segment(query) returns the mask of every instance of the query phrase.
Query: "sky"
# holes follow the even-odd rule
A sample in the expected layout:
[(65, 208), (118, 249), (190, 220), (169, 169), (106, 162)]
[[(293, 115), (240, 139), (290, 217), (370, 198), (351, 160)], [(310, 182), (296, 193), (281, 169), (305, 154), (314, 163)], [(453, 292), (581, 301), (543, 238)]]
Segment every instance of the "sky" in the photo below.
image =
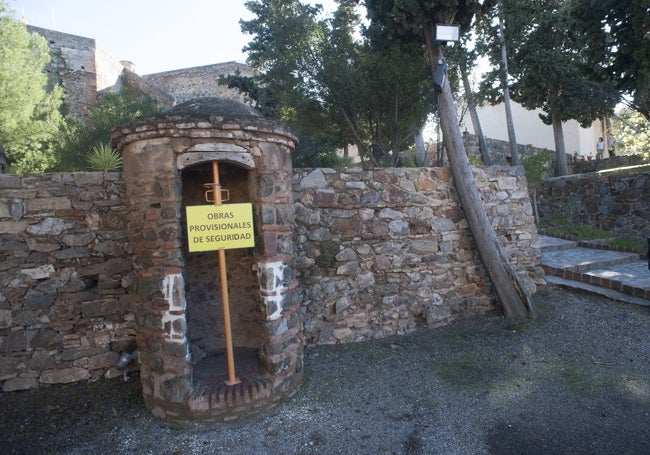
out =
[[(18, 19), (22, 18), (30, 25), (95, 39), (97, 44), (118, 60), (129, 60), (135, 64), (135, 71), (140, 75), (231, 61), (245, 62), (246, 56), (241, 49), (253, 38), (240, 32), (239, 19), (252, 20), (253, 16), (244, 6), (245, 0), (5, 0), (9, 7), (13, 9)], [(331, 7), (332, 0), (308, 1)]]

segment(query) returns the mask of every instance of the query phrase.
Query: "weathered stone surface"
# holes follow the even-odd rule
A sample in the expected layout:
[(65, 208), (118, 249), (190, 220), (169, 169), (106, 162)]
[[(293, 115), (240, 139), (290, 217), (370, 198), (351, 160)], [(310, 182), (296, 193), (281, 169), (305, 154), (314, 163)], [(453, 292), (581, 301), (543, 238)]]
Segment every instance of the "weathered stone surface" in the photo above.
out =
[(21, 269), (21, 273), (26, 275), (35, 280), (45, 279), (51, 277), (55, 272), (54, 266), (51, 264), (46, 264), (35, 268), (27, 269)]
[(301, 179), (300, 186), (303, 188), (325, 188), (327, 185), (327, 181), (324, 174), (322, 169), (315, 169)]
[(51, 236), (58, 236), (65, 230), (66, 226), (66, 220), (59, 218), (45, 218), (42, 222), (35, 224), (29, 226), (26, 230), (27, 233), (32, 235)]
[[(0, 362), (0, 382), (15, 378), (6, 388), (15, 389), (38, 387), (38, 381), (23, 376), (18, 369), (27, 367), (37, 377), (41, 371), (68, 368), (70, 364), (59, 364), (56, 359), (73, 358), (83, 349), (93, 349), (92, 343), (111, 344), (111, 339), (134, 338), (133, 320), (113, 326), (102, 318), (109, 316), (113, 321), (121, 321), (128, 315), (124, 304), (105, 304), (106, 300), (119, 303), (124, 291), (122, 280), (129, 286), (130, 262), (123, 247), (126, 234), (123, 218), (124, 204), (119, 197), (123, 194), (123, 186), (117, 173), (64, 174), (0, 177), (0, 266), (0, 270), (9, 274), (8, 288), (0, 297), (0, 329), (8, 331), (0, 337), (0, 351), (20, 359), (20, 363)], [(44, 382), (65, 382), (91, 376), (72, 369), (63, 379), (45, 373)], [(81, 301), (86, 312), (98, 318), (94, 329), (89, 331), (89, 321), (82, 318)], [(96, 236), (108, 242), (123, 243), (112, 247), (95, 249)], [(96, 264), (96, 275), (88, 277), (82, 272)], [(91, 357), (87, 357), (86, 368), (94, 368)], [(103, 355), (107, 348), (101, 348), (92, 355)], [(112, 275), (98, 280), (106, 271)], [(96, 211), (98, 205), (102, 207), (100, 214)], [(96, 292), (101, 286), (101, 296)]]
[(17, 378), (10, 379), (4, 382), (2, 389), (3, 393), (23, 390), (35, 389), (39, 387), (39, 383), (38, 378), (32, 377), (15, 377)]
[(29, 200), (27, 203), (27, 213), (42, 212), (52, 212), (60, 210), (68, 210), (72, 208), (72, 205), (70, 199), (66, 197), (46, 197), (44, 198), (40, 198)]
[(90, 375), (89, 371), (83, 368), (75, 367), (69, 368), (44, 370), (41, 374), (39, 379), (41, 383), (48, 384), (70, 383), (79, 381), (89, 379)]
[[(337, 198), (327, 204), (320, 204), (314, 197), (303, 197), (313, 190), (294, 184), (294, 200), (301, 201), (300, 211), (311, 214), (311, 223), (304, 223), (305, 218), (297, 217), (296, 222), (304, 234), (297, 237), (301, 263), (319, 266), (301, 269), (305, 296), (305, 324), (310, 342), (331, 343), (402, 333), (423, 324), (445, 324), (462, 314), (479, 314), (495, 308), (485, 303), (491, 301), (490, 290), (484, 280), (463, 213), (455, 197), (448, 169), (389, 169), (354, 173), (335, 171), (321, 174), (327, 181), (318, 191), (335, 190)], [(541, 272), (539, 268), (539, 253), (530, 245), (537, 237), (523, 175), (507, 168), (495, 168), (487, 171), (474, 169), (487, 209), (498, 232), (510, 234), (501, 238), (503, 244), (517, 250), (515, 268), (533, 284)], [(353, 194), (365, 186), (361, 199)], [(321, 213), (317, 223), (314, 212)], [(336, 274), (325, 271), (334, 267)], [(458, 300), (468, 302), (459, 307)], [(326, 283), (332, 290), (324, 290)]]

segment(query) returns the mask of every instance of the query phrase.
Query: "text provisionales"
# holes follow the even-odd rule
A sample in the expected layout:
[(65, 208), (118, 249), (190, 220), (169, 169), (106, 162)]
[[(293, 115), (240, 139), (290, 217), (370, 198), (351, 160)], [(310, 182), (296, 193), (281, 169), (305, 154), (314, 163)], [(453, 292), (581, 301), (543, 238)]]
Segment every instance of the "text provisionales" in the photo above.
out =
[(190, 252), (209, 251), (223, 249), (245, 248), (254, 247), (254, 235), (252, 209), (252, 204), (248, 203), (239, 204), (186, 206), (188, 243)]

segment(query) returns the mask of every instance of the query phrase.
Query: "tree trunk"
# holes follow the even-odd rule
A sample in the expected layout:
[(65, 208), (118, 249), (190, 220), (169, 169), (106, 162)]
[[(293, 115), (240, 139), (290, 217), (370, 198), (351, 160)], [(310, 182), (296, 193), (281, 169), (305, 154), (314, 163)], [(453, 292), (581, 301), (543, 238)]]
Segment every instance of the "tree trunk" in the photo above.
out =
[(565, 149), (561, 117), (555, 113), (551, 113), (552, 125), (553, 131), (556, 150), (556, 170), (557, 176), (566, 176), (568, 172)]
[(489, 153), (489, 150), (481, 126), (477, 111), (473, 92), (472, 92), (467, 72), (467, 68), (463, 59), (461, 59), (460, 68), (461, 75), (465, 93), (467, 100), (470, 117), (475, 132), (479, 141), (479, 147), (484, 164), (490, 166), (493, 164)]
[(509, 89), (509, 80), (505, 34), (503, 22), (502, 5), (500, 1), (499, 6), (499, 36), (501, 43), (501, 53), (503, 68), (503, 94), (506, 117), (509, 142), (511, 155), (511, 166), (519, 166), (520, 162), (518, 148), (511, 108), (511, 103)]
[(532, 192), (533, 206), (533, 210), (535, 222), (538, 225), (540, 221), (539, 216), (538, 206), (537, 195), (537, 189), (533, 187)]
[[(491, 281), (494, 291), (506, 317), (519, 320), (534, 316), (529, 297), (512, 267), (504, 256), (493, 228), (488, 218), (473, 177), (471, 168), (463, 144), (460, 130), (457, 124), (455, 107), (449, 83), (444, 82), (437, 97), (441, 125), (446, 142), (451, 171), (460, 201), (483, 264)], [(428, 55), (433, 73), (437, 64), (443, 56), (438, 45), (433, 41), (433, 23), (427, 23), (424, 30)]]
[(415, 136), (415, 165), (419, 167), (427, 166), (427, 153), (424, 141), (423, 128), (420, 128)]

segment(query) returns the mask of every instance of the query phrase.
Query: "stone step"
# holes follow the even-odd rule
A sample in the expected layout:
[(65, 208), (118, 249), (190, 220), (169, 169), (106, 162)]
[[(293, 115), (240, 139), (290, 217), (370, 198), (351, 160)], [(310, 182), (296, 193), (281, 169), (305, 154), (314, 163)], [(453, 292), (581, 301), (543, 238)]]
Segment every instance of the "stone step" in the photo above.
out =
[(640, 260), (640, 255), (633, 253), (621, 252), (609, 250), (602, 250), (577, 247), (575, 248), (570, 248), (547, 251), (542, 253), (541, 261), (542, 265), (545, 269), (562, 271), (585, 272), (589, 270), (605, 268), (611, 266), (628, 263)]
[(647, 297), (650, 292), (650, 272), (647, 261), (635, 261), (633, 262), (620, 264), (604, 268), (593, 269), (585, 272), (586, 275), (596, 278), (602, 283), (609, 282), (608, 287), (612, 289), (619, 290), (635, 296)]
[(578, 242), (559, 238), (542, 235), (539, 235), (539, 240), (538, 245), (541, 251), (544, 252), (566, 249), (574, 248), (578, 246)]

